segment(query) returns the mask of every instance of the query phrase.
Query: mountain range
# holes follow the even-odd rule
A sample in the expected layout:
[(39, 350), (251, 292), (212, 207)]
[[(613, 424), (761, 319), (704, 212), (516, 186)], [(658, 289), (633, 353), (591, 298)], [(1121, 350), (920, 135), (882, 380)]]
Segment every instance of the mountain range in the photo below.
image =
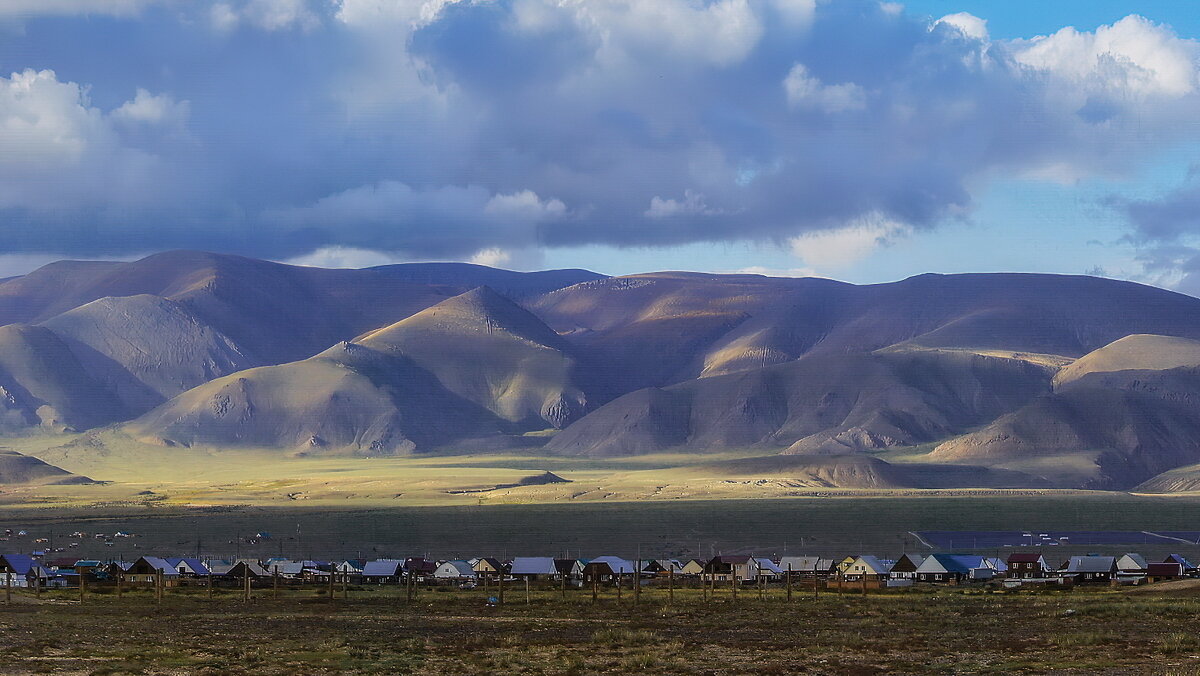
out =
[[(1096, 277), (1028, 274), (923, 275), (889, 284), (855, 285), (822, 279), (665, 272), (610, 278), (580, 269), (522, 273), (456, 263), (403, 264), (356, 270), (309, 268), (210, 253), (177, 250), (130, 262), (62, 261), (0, 283), (0, 431), (9, 435), (110, 429), (162, 447), (277, 448), (281, 457), (320, 454), (379, 456), (446, 450), (480, 453), (516, 449), (542, 454), (601, 458), (669, 452), (693, 454), (737, 450), (756, 456), (713, 471), (801, 473), (835, 485), (1068, 487), (1105, 489), (1191, 490), (1200, 485), (1200, 387), (1200, 299), (1157, 288)], [(60, 480), (49, 464), (33, 473)]]

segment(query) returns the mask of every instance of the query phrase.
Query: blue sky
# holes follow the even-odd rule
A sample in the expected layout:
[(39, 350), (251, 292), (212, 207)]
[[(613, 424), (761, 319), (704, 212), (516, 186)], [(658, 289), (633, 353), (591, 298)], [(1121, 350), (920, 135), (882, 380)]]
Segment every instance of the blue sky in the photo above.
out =
[(511, 268), (583, 267), (614, 274), (666, 269), (827, 276), (859, 283), (883, 282), (925, 272), (1020, 271), (1102, 274), (1200, 293), (1200, 184), (1194, 170), (1200, 149), (1200, 18), (1183, 3), (815, 0), (617, 0), (601, 3), (528, 0), (8, 0), (0, 8), (0, 273), (17, 274), (55, 258), (130, 258), (170, 248), (198, 248), (308, 264), (358, 266), (412, 260), (467, 260)]

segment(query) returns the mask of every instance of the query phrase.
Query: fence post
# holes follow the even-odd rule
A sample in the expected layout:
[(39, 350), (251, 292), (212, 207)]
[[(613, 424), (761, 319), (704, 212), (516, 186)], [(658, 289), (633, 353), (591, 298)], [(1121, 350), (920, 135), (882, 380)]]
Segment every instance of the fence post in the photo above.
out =
[[(213, 598), (213, 572), (209, 568), (207, 576), (207, 584), (208, 598)], [(209, 563), (211, 564), (211, 560)]]
[(592, 602), (594, 606), (598, 601), (598, 577), (595, 572), (591, 575), (592, 587)]
[(634, 605), (637, 606), (640, 602), (641, 587), (640, 578), (640, 570), (641, 562), (640, 559), (635, 563), (633, 575), (634, 579)]
[(279, 592), (279, 576), (278, 563), (273, 568), (272, 578), (273, 588), (273, 598), (278, 600)]
[(792, 601), (792, 567), (790, 562), (787, 568), (787, 601), (790, 602)]
[(249, 568), (248, 563), (243, 562), (244, 569), (243, 570), (243, 602), (248, 603), (250, 600), (250, 585)]
[(348, 580), (349, 572), (344, 570), (341, 574), (342, 594), (343, 600), (348, 600)]
[(85, 587), (85, 577), (83, 573), (79, 573), (79, 597), (80, 603), (84, 603)]
[(5, 603), (10, 605), (11, 601), (11, 577), (12, 575), (11, 570), (6, 570), (5, 575)]
[(736, 601), (738, 593), (738, 582), (736, 572), (736, 564), (732, 563), (730, 565), (730, 578), (732, 594), (732, 599)]
[(335, 594), (335, 576), (332, 561), (330, 565), (331, 568), (329, 572), (328, 595), (328, 600), (331, 604), (334, 600)]
[(498, 584), (498, 604), (503, 606), (504, 602), (504, 578), (505, 576), (503, 568), (499, 571)]
[(674, 590), (673, 582), (674, 564), (672, 563), (668, 570), (668, 586), (669, 584), (668, 605), (673, 604), (673, 588)]
[(121, 599), (123, 595), (123, 573), (119, 571), (116, 575), (116, 584), (117, 598)]
[(526, 604), (530, 605), (531, 601), (530, 596), (530, 587), (529, 576), (525, 576), (524, 582), (525, 588), (525, 594)]
[(561, 573), (561, 597), (565, 602), (566, 598), (567, 582), (568, 573)]

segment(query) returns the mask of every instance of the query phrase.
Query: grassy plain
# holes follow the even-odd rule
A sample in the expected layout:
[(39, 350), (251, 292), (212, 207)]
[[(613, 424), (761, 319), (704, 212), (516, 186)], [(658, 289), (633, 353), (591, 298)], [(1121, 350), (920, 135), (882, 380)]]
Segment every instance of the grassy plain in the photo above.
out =
[[(571, 555), (585, 557), (604, 555), (689, 558), (717, 553), (767, 555), (872, 553), (894, 557), (905, 551), (929, 551), (910, 532), (926, 530), (1192, 530), (1200, 520), (1200, 501), (1193, 499), (1081, 493), (1075, 495), (936, 497), (852, 497), (751, 500), (506, 504), (372, 507), (293, 504), (287, 507), (235, 506), (200, 508), (156, 504), (79, 507), (0, 507), (0, 528), (26, 529), (29, 535), (2, 543), (13, 551), (28, 551), (34, 538), (53, 536), (56, 547), (78, 542), (71, 555), (132, 559), (141, 553), (183, 555), (197, 551), (220, 556), (371, 557), (428, 555), (434, 557)], [(1144, 543), (1108, 547), (1079, 544), (1047, 548), (1047, 554), (1057, 557), (1093, 551), (1116, 553), (1133, 550), (1157, 556), (1172, 552), (1200, 558), (1200, 546), (1147, 537)], [(117, 539), (111, 548), (94, 538), (72, 539), (64, 536), (75, 531), (111, 534), (119, 530), (135, 533), (137, 538)], [(271, 540), (247, 541), (247, 537), (262, 531), (271, 532)], [(985, 552), (1006, 557), (1004, 549)]]
[(7, 674), (320, 674), (343, 673), (481, 674), (492, 673), (545, 674), (638, 673), (688, 674), (1069, 673), (1196, 674), (1200, 639), (1190, 628), (1200, 621), (1200, 598), (1195, 587), (1180, 589), (1169, 584), (1160, 588), (1030, 593), (941, 588), (881, 594), (796, 594), (789, 604), (782, 589), (772, 588), (764, 600), (744, 589), (736, 601), (723, 589), (714, 601), (702, 602), (699, 590), (678, 591), (669, 605), (664, 589), (647, 590), (636, 607), (627, 589), (620, 603), (611, 589), (593, 606), (589, 591), (570, 591), (563, 601), (557, 591), (534, 591), (527, 604), (523, 590), (511, 589), (503, 607), (486, 607), (483, 591), (425, 591), (410, 605), (393, 589), (354, 589), (347, 600), (328, 601), (320, 591), (289, 592), (276, 601), (264, 589), (248, 604), (228, 590), (211, 600), (201, 591), (170, 591), (160, 606), (147, 593), (90, 595), (82, 607), (69, 592), (37, 599), (24, 595), (0, 610), (0, 669)]

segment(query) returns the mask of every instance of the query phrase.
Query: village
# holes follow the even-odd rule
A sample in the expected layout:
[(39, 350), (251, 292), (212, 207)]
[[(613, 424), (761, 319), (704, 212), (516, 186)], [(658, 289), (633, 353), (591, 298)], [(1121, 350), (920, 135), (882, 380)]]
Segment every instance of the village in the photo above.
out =
[(520, 557), (506, 559), (484, 556), (461, 560), (431, 560), (421, 557), (334, 560), (236, 559), (142, 556), (132, 561), (61, 558), (50, 560), (34, 554), (0, 554), (0, 580), (9, 599), (13, 590), (78, 589), (81, 600), (87, 592), (151, 588), (159, 599), (168, 587), (232, 588), (241, 590), (248, 601), (253, 590), (310, 586), (347, 593), (348, 586), (403, 586), (411, 599), (421, 588), (483, 589), (493, 603), (503, 603), (505, 588), (591, 590), (594, 599), (600, 592), (640, 594), (643, 588), (700, 588), (707, 594), (726, 593), (736, 597), (738, 590), (785, 586), (790, 597), (793, 590), (866, 592), (923, 585), (1047, 586), (1059, 587), (1140, 585), (1200, 576), (1200, 568), (1177, 553), (1155, 562), (1133, 552), (1118, 556), (1092, 554), (1051, 561), (1041, 552), (1013, 552), (1006, 558), (944, 553), (903, 555), (893, 560), (865, 554), (833, 558), (813, 556), (783, 556), (776, 559), (747, 555), (718, 555), (708, 559), (628, 559), (611, 555), (588, 558)]

